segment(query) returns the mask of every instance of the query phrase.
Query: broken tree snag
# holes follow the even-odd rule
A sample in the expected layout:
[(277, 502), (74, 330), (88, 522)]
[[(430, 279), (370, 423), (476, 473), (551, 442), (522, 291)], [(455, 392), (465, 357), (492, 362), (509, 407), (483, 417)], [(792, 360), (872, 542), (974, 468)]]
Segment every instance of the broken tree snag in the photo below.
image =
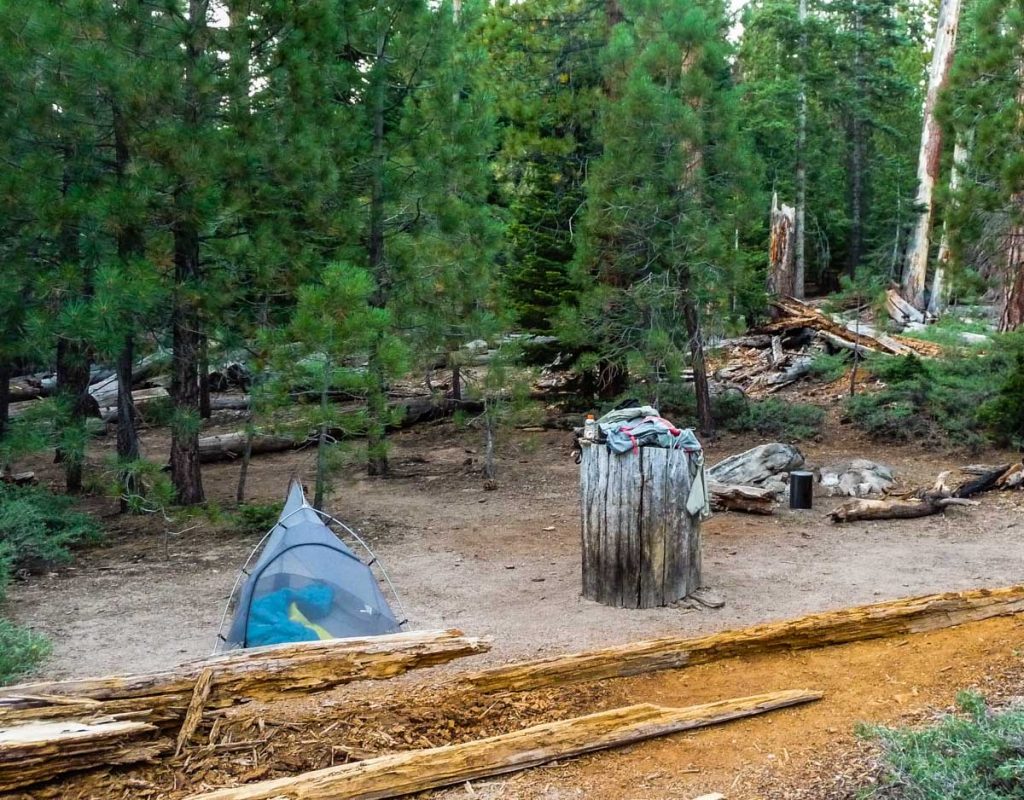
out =
[(797, 294), (794, 255), (795, 257), (795, 208), (784, 204), (779, 206), (777, 193), (773, 193), (771, 213), (769, 252), (768, 293), (777, 295), (792, 296)]
[(151, 741), (157, 732), (153, 725), (132, 721), (114, 721), (92, 725), (70, 722), (38, 722), (0, 730), (0, 792), (5, 792), (48, 780), (71, 771), (85, 769), (96, 765), (124, 764), (153, 759), (166, 749), (166, 743)]
[(616, 454), (607, 447), (583, 442), (580, 469), (582, 520), (582, 596), (607, 605), (624, 608), (647, 608), (664, 606), (681, 599), (701, 585), (700, 520), (686, 511), (686, 504), (691, 484), (688, 455), (684, 450), (640, 446), (633, 452)]
[(861, 499), (847, 502), (830, 512), (829, 516), (833, 522), (844, 522), (919, 518), (940, 513), (950, 506), (972, 506), (978, 504), (973, 501), (951, 497), (926, 497), (914, 499)]
[(947, 82), (953, 61), (962, 0), (940, 0), (936, 31), (924, 105), (923, 122), (917, 170), (918, 187), (914, 206), (921, 210), (909, 243), (901, 287), (903, 297), (917, 309), (924, 309), (934, 188), (939, 176), (942, 146), (942, 129), (936, 117), (936, 112), (939, 96)]
[(190, 796), (187, 800), (361, 800), (397, 797), (492, 776), (524, 770), (560, 759), (640, 742), (652, 738), (714, 725), (818, 700), (822, 693), (803, 690), (791, 690), (682, 708), (669, 708), (646, 704), (630, 706), (561, 721), (532, 726), (521, 730), (465, 743), (392, 754), (294, 776)]
[(761, 487), (736, 485), (727, 485), (716, 483), (709, 483), (708, 488), (712, 510), (717, 511), (733, 511), (764, 515), (770, 515), (774, 513), (775, 497), (775, 492)]
[(255, 701), (267, 701), (290, 696), (315, 694), (356, 680), (381, 680), (488, 651), (488, 641), (464, 636), (457, 630), (438, 630), (268, 646), (232, 652), (166, 672), (18, 685), (0, 688), (0, 726), (30, 719), (94, 719), (118, 713), (136, 713), (140, 719), (173, 728), (181, 725), (200, 677), (208, 670), (214, 672), (205, 707), (212, 710)]
[(707, 663), (740, 656), (805, 649), (928, 631), (1024, 611), (1024, 584), (1000, 589), (982, 589), (922, 596), (827, 612), (700, 637), (669, 637), (598, 649), (562, 657), (555, 657), (492, 668), (461, 676), (460, 681), (469, 688), (486, 693), (530, 690), (543, 687), (629, 676)]

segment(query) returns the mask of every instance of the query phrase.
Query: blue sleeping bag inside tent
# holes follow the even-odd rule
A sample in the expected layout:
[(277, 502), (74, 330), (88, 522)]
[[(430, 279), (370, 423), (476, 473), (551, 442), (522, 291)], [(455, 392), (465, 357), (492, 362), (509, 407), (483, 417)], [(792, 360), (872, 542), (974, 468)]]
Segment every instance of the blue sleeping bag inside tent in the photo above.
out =
[(312, 622), (323, 618), (330, 612), (334, 599), (334, 591), (323, 583), (314, 583), (297, 590), (286, 588), (273, 592), (253, 601), (249, 616), (247, 638), (249, 646), (259, 646), (304, 641), (313, 641), (323, 638), (317, 629), (294, 619), (293, 603), (301, 614), (300, 618)]

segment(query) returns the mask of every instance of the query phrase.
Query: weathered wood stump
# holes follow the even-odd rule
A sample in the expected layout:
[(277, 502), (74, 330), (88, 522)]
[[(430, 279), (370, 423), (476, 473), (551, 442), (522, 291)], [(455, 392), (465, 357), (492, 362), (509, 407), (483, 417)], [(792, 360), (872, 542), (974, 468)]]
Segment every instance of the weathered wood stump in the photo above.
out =
[(691, 484), (688, 457), (684, 450), (644, 447), (635, 452), (619, 455), (602, 445), (583, 444), (581, 465), (582, 537), (582, 596), (604, 604), (624, 608), (648, 608), (668, 605), (685, 597), (701, 586), (700, 521), (685, 510)]

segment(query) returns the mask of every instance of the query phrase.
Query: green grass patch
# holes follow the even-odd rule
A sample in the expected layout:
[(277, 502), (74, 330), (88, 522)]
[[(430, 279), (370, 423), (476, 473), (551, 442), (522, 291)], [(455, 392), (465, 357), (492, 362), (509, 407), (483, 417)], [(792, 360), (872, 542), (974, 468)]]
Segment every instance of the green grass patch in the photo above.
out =
[[(976, 349), (990, 346), (993, 330), (989, 324), (980, 320), (959, 318), (950, 316), (942, 316), (934, 323), (922, 329), (904, 332), (904, 336), (932, 342), (946, 348), (957, 348)], [(990, 341), (986, 343), (975, 344), (965, 341), (961, 335), (965, 333), (979, 334), (989, 337)]]
[(27, 629), (16, 625), (6, 620), (0, 619), (0, 685), (6, 685), (15, 682), (29, 673), (44, 659), (48, 656), (51, 650), (50, 644), (46, 638)]
[(947, 715), (934, 725), (916, 730), (879, 727), (862, 727), (859, 733), (878, 742), (884, 752), (884, 765), (879, 785), (863, 793), (863, 797), (890, 800), (1021, 800), (1024, 796), (1024, 706), (997, 712), (992, 711), (980, 695), (962, 692), (957, 699), (959, 713)]

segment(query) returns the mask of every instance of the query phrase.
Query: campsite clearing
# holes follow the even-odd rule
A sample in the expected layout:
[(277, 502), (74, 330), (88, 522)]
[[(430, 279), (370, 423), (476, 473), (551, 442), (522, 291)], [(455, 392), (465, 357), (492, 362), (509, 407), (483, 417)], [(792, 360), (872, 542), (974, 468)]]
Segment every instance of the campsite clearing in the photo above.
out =
[[(112, 776), (83, 776), (58, 785), (53, 796), (175, 798), (237, 782), (289, 775), (375, 754), (460, 742), (637, 703), (676, 707), (798, 687), (824, 691), (824, 701), (807, 706), (472, 785), (476, 797), (491, 798), (685, 799), (719, 790), (731, 798), (842, 797), (843, 775), (865, 772), (851, 729), (856, 722), (912, 720), (950, 704), (957, 689), (977, 685), (996, 694), (1024, 672), (1018, 653), (1024, 626), (1017, 618), (980, 622), (957, 629), (797, 653), (732, 660), (674, 672), (485, 698), (454, 691), (450, 673), (666, 635), (691, 635), (914, 594), (1018, 583), (1022, 573), (1017, 553), (1023, 500), (1017, 493), (989, 494), (979, 508), (918, 521), (833, 525), (824, 514), (843, 499), (818, 499), (812, 513), (779, 508), (773, 517), (717, 513), (704, 527), (705, 579), (727, 604), (716, 610), (682, 607), (634, 611), (608, 608), (579, 598), (578, 469), (571, 459), (568, 433), (519, 432), (500, 443), (503, 471), (496, 491), (483, 491), (475, 436), (446, 423), (396, 434), (394, 457), (398, 475), (387, 481), (365, 479), (355, 468), (340, 482), (327, 507), (358, 529), (388, 566), (415, 628), (452, 627), (493, 638), (493, 650), (461, 665), (377, 686), (356, 685), (319, 697), (247, 712), (218, 735), (216, 749), (186, 748), (178, 759)], [(56, 650), (42, 677), (57, 678), (166, 669), (209, 652), (236, 570), (260, 535), (229, 532), (225, 523), (198, 517), (199, 528), (170, 534), (153, 519), (119, 518), (96, 502), (114, 532), (100, 550), (86, 551), (72, 566), (14, 586), (7, 607), (16, 618), (51, 635)], [(940, 466), (955, 467), (963, 458), (925, 456), (915, 448), (871, 448), (835, 435), (800, 447), (813, 465), (864, 455), (893, 467), (901, 486), (926, 485)], [(312, 455), (301, 451), (264, 456), (250, 475), (252, 497), (259, 502), (279, 501), (285, 477), (309, 470)], [(228, 508), (237, 475), (236, 464), (210, 465), (206, 490)], [(760, 442), (727, 436), (708, 447), (711, 462)], [(147, 451), (157, 454), (167, 442), (160, 433), (146, 438)], [(54, 468), (41, 460), (31, 465), (46, 479)], [(970, 460), (1001, 462), (998, 452)], [(821, 775), (840, 775), (824, 789)], [(470, 796), (461, 788), (446, 791), (452, 797)]]

